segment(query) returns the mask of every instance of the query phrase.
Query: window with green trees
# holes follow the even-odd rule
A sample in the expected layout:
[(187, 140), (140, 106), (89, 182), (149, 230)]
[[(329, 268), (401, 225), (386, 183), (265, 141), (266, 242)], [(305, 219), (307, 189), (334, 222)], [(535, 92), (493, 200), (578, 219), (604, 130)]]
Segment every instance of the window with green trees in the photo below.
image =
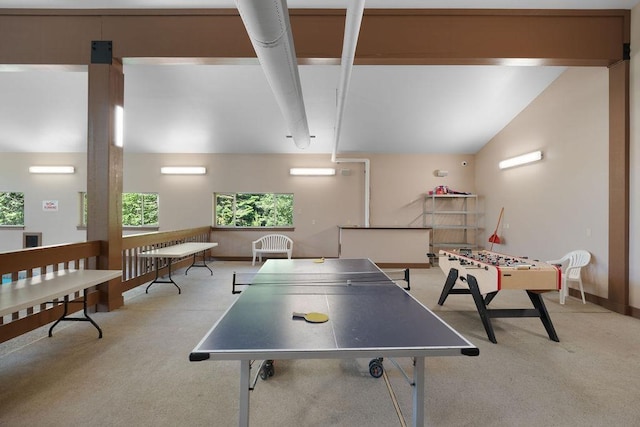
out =
[(214, 225), (222, 227), (293, 227), (293, 194), (281, 193), (216, 193), (214, 197), (215, 209), (215, 218)]
[(123, 210), (122, 225), (132, 227), (155, 226), (159, 226), (158, 217), (158, 194), (154, 193), (123, 193), (122, 196), (123, 201), (122, 206)]
[[(122, 193), (122, 225), (126, 227), (157, 227), (159, 224), (158, 218), (159, 206), (159, 198), (157, 193)], [(81, 198), (82, 225), (86, 227), (87, 221), (87, 197), (86, 192), (82, 192)]]
[(24, 193), (16, 192), (0, 192), (0, 226), (24, 226)]

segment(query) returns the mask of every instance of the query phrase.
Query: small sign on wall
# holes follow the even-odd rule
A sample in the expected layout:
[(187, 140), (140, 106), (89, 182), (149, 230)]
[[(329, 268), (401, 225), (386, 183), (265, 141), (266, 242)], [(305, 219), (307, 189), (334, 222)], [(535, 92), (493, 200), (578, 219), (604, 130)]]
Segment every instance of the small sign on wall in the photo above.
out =
[(44, 200), (42, 203), (42, 207), (43, 211), (50, 212), (57, 212), (58, 210), (58, 200)]

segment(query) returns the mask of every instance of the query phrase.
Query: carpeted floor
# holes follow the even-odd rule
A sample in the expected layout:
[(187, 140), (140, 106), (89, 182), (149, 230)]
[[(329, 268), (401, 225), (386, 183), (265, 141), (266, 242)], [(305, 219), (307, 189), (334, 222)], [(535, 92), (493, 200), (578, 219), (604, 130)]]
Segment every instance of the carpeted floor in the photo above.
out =
[[(57, 327), (50, 339), (45, 327), (0, 345), (0, 426), (82, 426), (237, 426), (239, 374), (239, 362), (188, 362), (188, 354), (237, 296), (230, 294), (232, 272), (258, 270), (247, 262), (212, 262), (213, 276), (205, 269), (176, 272), (174, 277), (183, 289), (180, 296), (172, 285), (154, 284), (146, 295), (143, 286), (126, 293), (125, 306), (113, 312), (93, 315), (104, 331), (104, 338), (99, 340), (95, 329), (87, 323), (68, 322)], [(411, 271), (412, 294), (480, 348), (480, 357), (427, 358), (425, 415), (429, 426), (640, 426), (640, 321), (570, 298), (564, 306), (559, 305), (557, 292), (545, 294), (545, 300), (561, 342), (550, 342), (539, 319), (493, 319), (498, 345), (489, 342), (469, 295), (451, 295), (442, 308), (436, 303), (445, 278), (439, 268)], [(251, 395), (251, 424), (255, 426), (402, 426), (383, 378), (375, 379), (368, 374), (368, 360), (305, 360), (301, 361), (276, 361), (276, 375), (267, 381), (260, 380)], [(411, 420), (411, 389), (398, 369), (386, 362), (386, 372), (405, 418)], [(495, 308), (530, 307), (525, 292), (504, 291), (490, 304)], [(400, 366), (411, 373), (410, 359), (399, 359)]]

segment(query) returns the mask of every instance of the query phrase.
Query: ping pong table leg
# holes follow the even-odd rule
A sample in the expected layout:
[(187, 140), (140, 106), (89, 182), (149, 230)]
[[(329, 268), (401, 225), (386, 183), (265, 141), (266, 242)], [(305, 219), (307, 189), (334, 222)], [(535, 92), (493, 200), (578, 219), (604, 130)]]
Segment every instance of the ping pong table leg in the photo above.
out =
[(415, 427), (422, 427), (426, 424), (424, 422), (425, 416), (424, 412), (425, 400), (425, 357), (415, 357), (414, 360), (413, 376), (414, 374), (413, 399), (413, 418), (412, 425)]
[(250, 385), (250, 374), (251, 360), (241, 360), (240, 373), (240, 391), (239, 414), (239, 427), (249, 427), (249, 407)]

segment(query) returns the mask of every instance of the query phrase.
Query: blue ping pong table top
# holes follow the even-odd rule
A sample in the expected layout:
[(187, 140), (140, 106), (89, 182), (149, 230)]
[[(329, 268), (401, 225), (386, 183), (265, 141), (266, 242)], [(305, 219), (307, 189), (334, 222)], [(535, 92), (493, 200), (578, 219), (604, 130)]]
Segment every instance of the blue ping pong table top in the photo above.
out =
[[(478, 355), (478, 349), (461, 335), (384, 274), (375, 264), (366, 259), (328, 259), (321, 263), (306, 259), (290, 260), (268, 260), (253, 281), (205, 336), (189, 356), (194, 360), (206, 355), (213, 359), (280, 359), (370, 357), (393, 357), (455, 355)], [(320, 312), (329, 315), (329, 322), (313, 324), (292, 317), (293, 312)]]

